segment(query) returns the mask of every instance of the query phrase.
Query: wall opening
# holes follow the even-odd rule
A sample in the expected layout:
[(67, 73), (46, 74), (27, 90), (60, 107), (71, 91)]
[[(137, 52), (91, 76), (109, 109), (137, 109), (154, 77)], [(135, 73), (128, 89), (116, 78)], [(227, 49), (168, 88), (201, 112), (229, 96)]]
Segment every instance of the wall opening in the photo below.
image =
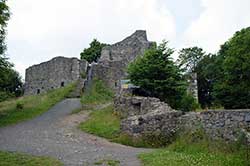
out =
[(40, 89), (37, 89), (37, 94), (40, 94)]
[(61, 87), (64, 87), (64, 82), (61, 82)]
[(133, 104), (134, 109), (139, 110), (141, 110), (141, 103), (137, 103)]

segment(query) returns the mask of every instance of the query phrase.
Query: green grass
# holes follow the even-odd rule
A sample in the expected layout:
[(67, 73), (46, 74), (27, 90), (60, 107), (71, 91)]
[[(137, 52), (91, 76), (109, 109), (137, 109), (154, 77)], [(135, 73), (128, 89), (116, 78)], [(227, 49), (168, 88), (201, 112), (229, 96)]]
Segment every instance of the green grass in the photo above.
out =
[(7, 101), (3, 102), (0, 103), (0, 127), (8, 125), (13, 124), (33, 118), (45, 112), (54, 105), (58, 102), (62, 100), (64, 98), (75, 88), (75, 84), (72, 84), (68, 86), (67, 87), (54, 90), (47, 93), (38, 95), (30, 96), (25, 96), (20, 98)]
[(151, 153), (140, 154), (139, 157), (142, 161), (144, 166), (206, 166), (204, 165), (213, 166), (250, 166), (250, 161), (246, 154), (249, 153), (246, 149), (242, 149), (240, 146), (236, 146), (233, 144), (226, 144), (225, 142), (217, 141), (212, 141), (207, 139), (202, 132), (199, 131), (195, 133), (189, 133), (182, 135), (172, 144), (166, 148), (157, 150)]
[(97, 135), (98, 136), (110, 139), (112, 139), (118, 135), (120, 131), (120, 118), (116, 115), (113, 112), (113, 106), (109, 106), (101, 110), (92, 111), (90, 114), (89, 119), (85, 122), (80, 124), (80, 129), (86, 132)]
[(0, 165), (3, 166), (59, 166), (63, 165), (61, 162), (55, 159), (53, 159), (49, 157), (42, 157), (32, 156), (30, 155), (17, 153), (5, 152), (0, 151)]
[(99, 165), (114, 166), (119, 166), (120, 165), (120, 161), (116, 160), (106, 159), (102, 160), (101, 160), (94, 163), (95, 165)]
[(97, 105), (109, 102), (113, 100), (114, 95), (112, 91), (106, 87), (102, 81), (97, 79), (94, 79), (91, 86), (90, 90), (85, 93), (82, 98), (82, 100), (81, 100), (84, 105)]
[(158, 141), (154, 137), (149, 140), (147, 136), (143, 139), (139, 138), (132, 138), (129, 136), (125, 134), (121, 133), (120, 128), (121, 119), (120, 118), (114, 111), (113, 105), (111, 105), (107, 107), (99, 110), (92, 111), (89, 116), (88, 120), (80, 124), (79, 127), (81, 130), (94, 135), (108, 139), (109, 141), (131, 146), (138, 147), (160, 147), (156, 144), (151, 144)]

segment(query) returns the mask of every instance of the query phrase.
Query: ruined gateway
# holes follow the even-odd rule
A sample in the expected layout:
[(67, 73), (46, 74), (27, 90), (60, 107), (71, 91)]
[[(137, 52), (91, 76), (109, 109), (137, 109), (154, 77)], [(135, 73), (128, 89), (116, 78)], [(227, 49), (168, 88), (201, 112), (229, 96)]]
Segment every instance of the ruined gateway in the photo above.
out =
[(80, 79), (82, 74), (88, 76), (89, 81), (94, 78), (100, 79), (109, 87), (115, 91), (119, 89), (119, 81), (127, 76), (125, 70), (129, 62), (133, 61), (137, 56), (142, 55), (145, 50), (151, 47), (155, 43), (147, 41), (146, 31), (142, 30), (138, 30), (130, 36), (119, 42), (115, 44), (104, 47), (99, 60), (98, 63), (93, 63), (89, 69), (87, 61), (74, 58), (56, 57), (49, 61), (36, 65), (30, 67), (26, 69), (25, 88), (25, 95), (32, 95), (37, 94), (48, 91), (52, 89), (59, 88), (68, 84), (76, 81)]

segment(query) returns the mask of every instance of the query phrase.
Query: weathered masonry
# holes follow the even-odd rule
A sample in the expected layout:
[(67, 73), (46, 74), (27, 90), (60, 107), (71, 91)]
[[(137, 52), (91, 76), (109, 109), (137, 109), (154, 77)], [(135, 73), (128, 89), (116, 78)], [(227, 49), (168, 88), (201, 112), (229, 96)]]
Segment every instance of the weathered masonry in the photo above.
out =
[(126, 38), (120, 42), (117, 43), (109, 46), (104, 47), (102, 51), (101, 56), (97, 64), (93, 64), (92, 67), (92, 77), (94, 77), (103, 80), (107, 86), (116, 91), (120, 89), (119, 88), (120, 80), (126, 78), (126, 69), (128, 64), (136, 59), (136, 57), (142, 55), (146, 49), (151, 48), (149, 47), (153, 46), (154, 42), (149, 42), (147, 38), (146, 31), (142, 30), (138, 30), (130, 36)]
[(32, 95), (41, 93), (46, 92), (50, 90), (66, 86), (67, 85), (80, 79), (82, 75), (86, 75), (87, 68), (88, 64), (87, 61), (77, 59), (77, 58), (56, 57), (51, 60), (37, 65), (32, 66), (27, 69), (26, 68), (25, 87), (25, 95)]
[(155, 135), (160, 135), (165, 136), (165, 140), (171, 140), (176, 133), (181, 130), (188, 131), (198, 129), (203, 129), (208, 136), (212, 139), (217, 140), (215, 139), (230, 141), (235, 141), (239, 138), (241, 134), (245, 134), (248, 140), (247, 140), (250, 145), (250, 109), (240, 110), (213, 110), (201, 112), (189, 112), (185, 113), (180, 111), (172, 110), (168, 105), (155, 98), (146, 97), (126, 96), (117, 96), (114, 103), (115, 109), (123, 118), (121, 125), (121, 130), (126, 133), (134, 137), (140, 137), (146, 134)]

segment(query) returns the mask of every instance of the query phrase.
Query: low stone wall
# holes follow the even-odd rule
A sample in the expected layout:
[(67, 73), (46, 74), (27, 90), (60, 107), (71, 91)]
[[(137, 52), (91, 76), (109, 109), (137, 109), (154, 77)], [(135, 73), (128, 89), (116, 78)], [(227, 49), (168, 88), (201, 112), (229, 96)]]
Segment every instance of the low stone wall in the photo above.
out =
[[(115, 105), (117, 110), (127, 118), (123, 119), (121, 123), (121, 130), (126, 133), (134, 137), (139, 137), (145, 135), (152, 135), (156, 136), (159, 135), (164, 136), (167, 140), (172, 140), (174, 135), (179, 131), (186, 130), (190, 130), (200, 128), (204, 129), (205, 133), (212, 139), (222, 139), (228, 141), (236, 141), (242, 133), (245, 133), (248, 139), (249, 144), (250, 142), (250, 110), (213, 110), (201, 112), (192, 112), (186, 113), (179, 111), (172, 110), (169, 106), (165, 107), (161, 107), (162, 101), (161, 103), (158, 99), (152, 98), (130, 97), (126, 98), (123, 97), (119, 99), (116, 99)], [(140, 107), (137, 107), (136, 103), (141, 103)], [(165, 102), (163, 105), (167, 105)]]
[(236, 141), (239, 137), (239, 136), (242, 132), (246, 134), (250, 133), (250, 110), (215, 110), (217, 111), (209, 110), (211, 111), (207, 111), (199, 113), (189, 113), (182, 117), (180, 119), (185, 128), (195, 127), (196, 126), (200, 126), (204, 129), (208, 136), (212, 137), (210, 138), (218, 139), (223, 138), (221, 139), (232, 141)]
[(167, 140), (168, 138), (167, 143), (168, 142), (173, 138), (175, 134), (179, 129), (180, 125), (179, 124), (179, 117), (184, 114), (183, 113), (179, 111), (164, 112), (156, 111), (154, 112), (150, 112), (146, 114), (143, 115), (133, 116), (123, 120), (121, 124), (121, 130), (125, 133), (129, 135), (134, 137), (138, 137), (147, 135), (160, 136), (164, 136)]
[(159, 99), (150, 97), (129, 96), (128, 96), (121, 95), (117, 96), (116, 95), (114, 102), (115, 109), (119, 114), (122, 118), (126, 118), (132, 116), (138, 115), (142, 115), (146, 114), (150, 112), (160, 112), (173, 111), (173, 109), (172, 108), (167, 105), (169, 104), (160, 101)]

